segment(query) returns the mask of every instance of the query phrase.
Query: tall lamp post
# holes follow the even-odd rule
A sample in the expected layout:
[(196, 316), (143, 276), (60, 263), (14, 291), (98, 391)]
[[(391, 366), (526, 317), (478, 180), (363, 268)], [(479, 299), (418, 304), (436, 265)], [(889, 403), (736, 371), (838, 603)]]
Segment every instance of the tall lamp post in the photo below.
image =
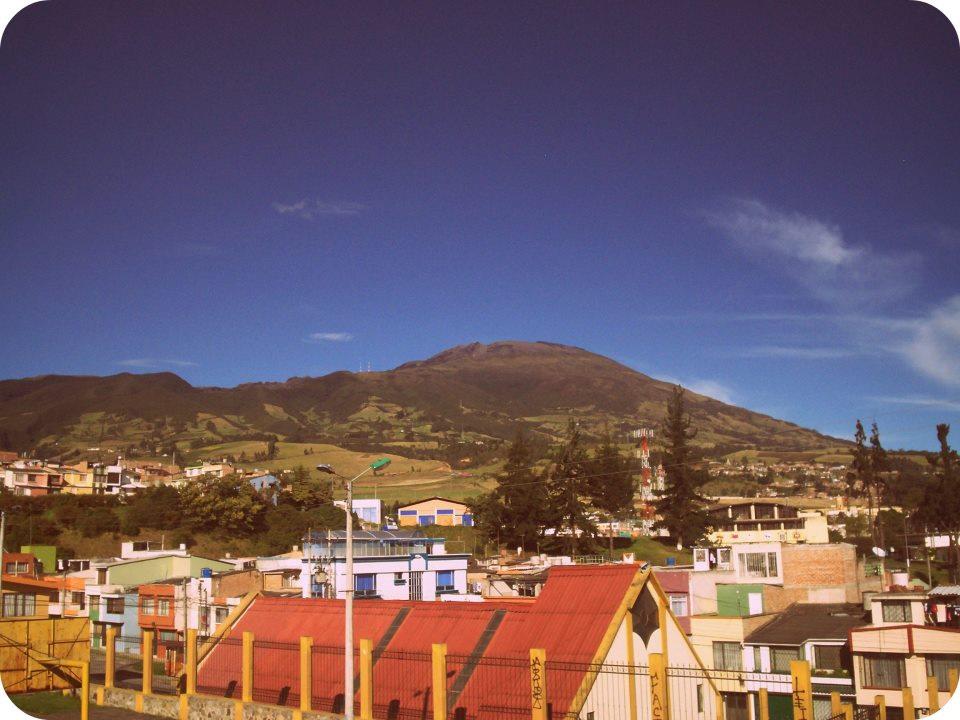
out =
[[(375, 461), (353, 478), (346, 481), (347, 498), (344, 507), (346, 515), (346, 547), (345, 560), (346, 567), (344, 647), (345, 651), (344, 662), (344, 713), (347, 720), (354, 720), (354, 710), (353, 623), (353, 602), (354, 592), (352, 532), (352, 517), (353, 483), (368, 472), (380, 470), (390, 464), (390, 458), (382, 458)], [(318, 471), (339, 476), (328, 463), (315, 466)]]

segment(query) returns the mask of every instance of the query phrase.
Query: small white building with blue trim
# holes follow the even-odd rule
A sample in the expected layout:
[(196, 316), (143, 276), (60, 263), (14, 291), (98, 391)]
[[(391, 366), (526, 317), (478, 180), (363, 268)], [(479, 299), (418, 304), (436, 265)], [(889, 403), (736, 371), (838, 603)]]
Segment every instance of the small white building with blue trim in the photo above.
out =
[[(419, 530), (369, 531), (356, 529), (353, 533), (354, 581), (355, 598), (362, 599), (416, 600), (433, 601), (448, 595), (466, 595), (468, 553), (447, 553), (444, 538), (427, 537)], [(303, 571), (301, 575), (302, 595), (308, 597), (344, 598), (346, 586), (346, 534), (343, 530), (315, 532), (303, 541)]]

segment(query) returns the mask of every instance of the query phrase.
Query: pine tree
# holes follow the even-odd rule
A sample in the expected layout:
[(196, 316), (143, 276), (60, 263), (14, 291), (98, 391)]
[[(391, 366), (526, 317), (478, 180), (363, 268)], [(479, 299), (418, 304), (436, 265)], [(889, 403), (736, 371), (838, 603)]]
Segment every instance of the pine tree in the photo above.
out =
[(928, 459), (934, 471), (934, 481), (929, 484), (921, 510), (922, 520), (931, 527), (949, 535), (953, 567), (951, 571), (953, 583), (960, 581), (960, 543), (957, 538), (960, 533), (960, 471), (960, 459), (956, 450), (951, 448), (948, 441), (950, 426), (946, 424), (937, 424), (937, 436), (940, 448), (936, 456)]
[(470, 502), (477, 524), (488, 538), (508, 547), (536, 547), (547, 520), (547, 504), (544, 484), (537, 476), (532, 467), (534, 460), (528, 440), (521, 428), (509, 448), (503, 470), (497, 478), (497, 487), (492, 491)]
[(590, 464), (590, 496), (593, 504), (596, 508), (613, 516), (618, 516), (631, 510), (636, 486), (633, 464), (629, 457), (624, 456), (613, 441), (609, 431), (606, 428), (599, 444), (595, 450), (593, 460)]
[(545, 473), (546, 494), (554, 526), (558, 533), (568, 534), (567, 546), (571, 555), (575, 553), (577, 548), (588, 549), (593, 547), (593, 537), (596, 533), (596, 528), (590, 517), (590, 506), (584, 501), (590, 497), (589, 459), (586, 450), (583, 446), (581, 433), (575, 421), (571, 419), (568, 425), (566, 442), (558, 449), (551, 465)]
[(701, 495), (699, 490), (708, 478), (704, 474), (691, 468), (691, 451), (688, 443), (697, 433), (691, 429), (691, 421), (685, 412), (684, 389), (677, 385), (668, 403), (667, 414), (664, 421), (663, 434), (665, 440), (664, 461), (665, 479), (664, 488), (655, 502), (655, 507), (659, 518), (653, 527), (667, 530), (671, 538), (675, 539), (679, 548), (694, 543), (703, 535), (707, 523), (706, 498)]

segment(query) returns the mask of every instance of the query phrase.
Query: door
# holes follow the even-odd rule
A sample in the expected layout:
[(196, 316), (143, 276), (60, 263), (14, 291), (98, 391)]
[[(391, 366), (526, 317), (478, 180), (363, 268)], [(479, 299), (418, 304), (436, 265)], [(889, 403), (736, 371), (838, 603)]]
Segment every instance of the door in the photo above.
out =
[(748, 604), (749, 616), (763, 614), (762, 593), (748, 593)]
[(419, 571), (410, 572), (410, 579), (409, 600), (422, 600), (422, 577), (423, 573)]

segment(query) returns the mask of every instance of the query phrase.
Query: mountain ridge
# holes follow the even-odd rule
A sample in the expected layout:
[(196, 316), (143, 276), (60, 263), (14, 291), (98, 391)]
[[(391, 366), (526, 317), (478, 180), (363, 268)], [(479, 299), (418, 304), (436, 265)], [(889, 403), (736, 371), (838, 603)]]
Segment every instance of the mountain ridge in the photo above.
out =
[[(135, 373), (125, 372), (107, 376), (48, 375), (0, 381), (0, 442), (20, 447), (65, 438), (89, 441), (95, 434), (89, 424), (100, 422), (100, 436), (108, 425), (122, 440), (183, 441), (207, 430), (215, 440), (241, 434), (272, 433), (281, 436), (368, 437), (377, 442), (426, 442), (458, 428), (462, 437), (509, 439), (519, 424), (548, 437), (558, 437), (568, 417), (576, 417), (590, 433), (609, 425), (618, 430), (659, 426), (674, 385), (646, 375), (612, 359), (578, 347), (543, 341), (504, 340), (486, 344), (476, 342), (450, 347), (422, 360), (412, 360), (389, 370), (356, 373), (343, 370), (320, 376), (295, 376), (283, 381), (249, 382), (230, 387), (194, 386), (174, 372)], [(706, 446), (813, 449), (843, 442), (789, 422), (687, 391), (688, 412), (701, 433), (697, 441)]]

